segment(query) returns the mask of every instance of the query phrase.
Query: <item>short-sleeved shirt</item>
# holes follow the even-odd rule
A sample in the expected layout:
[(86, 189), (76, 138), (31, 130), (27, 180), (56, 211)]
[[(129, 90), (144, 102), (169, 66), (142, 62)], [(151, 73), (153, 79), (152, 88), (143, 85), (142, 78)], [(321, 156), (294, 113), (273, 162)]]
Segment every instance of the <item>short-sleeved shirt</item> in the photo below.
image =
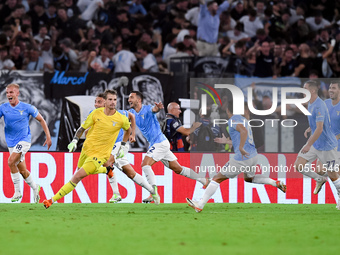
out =
[[(229, 130), (230, 138), (231, 138), (235, 153), (235, 155), (234, 159), (240, 161), (246, 160), (254, 157), (257, 155), (257, 151), (255, 147), (253, 136), (251, 128), (248, 124), (248, 120), (243, 117), (244, 116), (238, 115), (233, 115), (229, 120), (228, 125), (229, 123)], [(248, 152), (250, 156), (244, 157), (242, 159), (242, 155), (239, 150), (240, 140), (241, 137), (240, 132), (237, 131), (236, 128), (238, 124), (244, 125), (248, 132), (246, 141), (244, 146), (244, 150)]]
[(171, 147), (170, 146), (171, 151), (184, 151), (184, 144), (182, 138), (182, 134), (176, 130), (182, 126), (180, 119), (171, 114), (167, 114), (167, 119), (165, 125), (166, 125), (164, 133), (168, 140), (169, 140)]
[[(328, 109), (330, 117), (331, 127), (333, 134), (337, 136), (338, 135), (340, 134), (340, 101), (338, 104), (334, 105), (332, 104), (332, 100), (330, 99), (325, 100), (325, 102)], [(338, 141), (338, 146), (337, 150), (340, 151), (340, 139), (336, 141)]]
[[(116, 144), (117, 142), (121, 142), (123, 139), (124, 134), (124, 130), (122, 129), (120, 129), (118, 136), (116, 140)], [(128, 118), (128, 111), (126, 110), (119, 110), (117, 111)]]
[(262, 52), (261, 52), (259, 56), (257, 56), (256, 60), (256, 64), (254, 74), (254, 76), (261, 77), (269, 77), (273, 76), (274, 57), (271, 53), (267, 56), (263, 55)]
[(337, 141), (335, 136), (332, 131), (331, 127), (330, 118), (327, 107), (324, 101), (323, 101), (318, 97), (313, 103), (309, 103), (308, 106), (308, 111), (312, 114), (308, 116), (308, 121), (313, 135), (314, 131), (315, 133), (317, 122), (323, 122), (323, 129), (321, 134), (318, 139), (314, 142), (313, 147), (318, 150), (321, 151), (328, 151), (334, 149), (337, 145)]
[(156, 115), (157, 114), (152, 111), (153, 106), (151, 105), (142, 105), (141, 109), (138, 113), (133, 109), (128, 110), (135, 115), (136, 123), (137, 126), (140, 130), (149, 143), (149, 147), (156, 143), (159, 143), (167, 139), (163, 133), (162, 132), (158, 121)]
[(31, 105), (26, 103), (20, 102), (14, 107), (11, 106), (9, 102), (0, 105), (0, 118), (4, 115), (5, 129), (5, 134), (6, 142), (8, 147), (14, 147), (19, 141), (31, 142), (31, 134), (29, 126), (29, 120), (30, 116), (36, 118), (39, 113), (35, 107)]
[(94, 110), (93, 110), (82, 124), (81, 127), (85, 129), (91, 128), (88, 133), (85, 141), (83, 145), (82, 151), (89, 157), (105, 158), (105, 159), (109, 157), (120, 130), (122, 127), (125, 131), (129, 129), (130, 125), (128, 118), (117, 111), (112, 115), (109, 116), (104, 113), (104, 108), (99, 108)]

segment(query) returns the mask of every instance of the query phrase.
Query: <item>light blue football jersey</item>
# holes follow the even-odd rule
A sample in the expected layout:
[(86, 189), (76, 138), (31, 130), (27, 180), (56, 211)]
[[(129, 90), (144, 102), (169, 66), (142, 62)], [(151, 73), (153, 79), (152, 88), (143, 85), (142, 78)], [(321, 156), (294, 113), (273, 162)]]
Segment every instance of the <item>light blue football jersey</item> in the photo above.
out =
[[(338, 104), (334, 105), (332, 104), (332, 100), (330, 99), (326, 99), (325, 102), (326, 106), (327, 106), (330, 117), (331, 127), (333, 134), (336, 135), (340, 134), (340, 101)], [(340, 138), (338, 141), (337, 139), (338, 145), (338, 146), (337, 150), (340, 151)]]
[[(239, 161), (243, 161), (254, 157), (257, 155), (257, 151), (255, 147), (253, 136), (251, 128), (248, 124), (248, 120), (242, 116), (240, 115), (234, 115), (229, 119), (228, 123), (229, 127), (229, 132), (232, 142), (234, 149), (235, 154), (234, 159)], [(242, 155), (239, 150), (240, 140), (240, 132), (237, 131), (236, 128), (238, 124), (242, 125), (246, 128), (248, 132), (246, 141), (244, 146), (244, 150), (248, 152), (249, 156), (245, 157), (244, 156), (242, 160)]]
[(37, 109), (33, 106), (29, 104), (21, 102), (13, 108), (8, 102), (0, 105), (0, 118), (4, 115), (5, 129), (5, 134), (6, 142), (8, 147), (14, 147), (19, 141), (31, 142), (31, 134), (29, 126), (29, 121), (30, 115), (36, 118), (39, 113)]
[(152, 112), (153, 105), (144, 105), (143, 104), (141, 109), (138, 113), (133, 109), (128, 110), (135, 115), (136, 123), (136, 124), (142, 133), (149, 143), (150, 148), (154, 143), (159, 143), (167, 139), (163, 133), (162, 132), (158, 121), (156, 115), (156, 113)]
[[(116, 143), (121, 142), (123, 139), (124, 134), (124, 130), (122, 129), (121, 129), (116, 140)], [(118, 110), (119, 114), (120, 113), (128, 118), (128, 111), (126, 110)]]
[(337, 141), (335, 136), (332, 131), (331, 126), (329, 113), (326, 105), (324, 101), (318, 97), (312, 104), (310, 102), (308, 105), (308, 111), (312, 114), (308, 116), (308, 118), (309, 124), (311, 128), (312, 134), (315, 132), (316, 128), (316, 123), (319, 122), (323, 122), (323, 130), (319, 138), (315, 141), (313, 145), (315, 149), (322, 151), (328, 151), (333, 149), (338, 146), (337, 145)]

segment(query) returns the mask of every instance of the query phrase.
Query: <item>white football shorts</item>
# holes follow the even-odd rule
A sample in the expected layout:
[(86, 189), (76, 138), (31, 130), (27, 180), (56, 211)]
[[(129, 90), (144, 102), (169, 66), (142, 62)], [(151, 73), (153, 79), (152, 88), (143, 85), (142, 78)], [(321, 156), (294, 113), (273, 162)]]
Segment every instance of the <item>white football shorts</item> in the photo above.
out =
[(31, 143), (24, 141), (20, 141), (13, 147), (8, 147), (10, 154), (14, 153), (12, 152), (20, 154), (21, 153), (20, 161), (17, 163), (19, 163), (25, 160), (25, 155), (29, 150), (31, 146)]

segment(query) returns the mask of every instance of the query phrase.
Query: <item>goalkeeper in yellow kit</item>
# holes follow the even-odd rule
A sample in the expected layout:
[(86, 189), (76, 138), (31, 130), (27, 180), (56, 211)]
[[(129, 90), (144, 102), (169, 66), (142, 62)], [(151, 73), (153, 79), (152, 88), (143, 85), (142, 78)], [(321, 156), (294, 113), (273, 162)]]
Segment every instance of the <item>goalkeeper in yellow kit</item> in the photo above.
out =
[[(117, 101), (117, 92), (114, 90), (106, 90), (104, 93), (105, 107), (96, 109), (90, 113), (86, 120), (82, 123), (81, 127), (77, 130), (73, 140), (68, 146), (69, 151), (71, 152), (75, 151), (79, 139), (85, 130), (91, 127), (84, 143), (78, 163), (79, 170), (72, 176), (71, 180), (62, 187), (51, 199), (42, 201), (46, 209), (50, 207), (55, 202), (74, 190), (79, 181), (91, 174), (106, 173), (112, 171), (112, 165), (114, 162), (114, 157), (110, 157), (112, 149), (121, 128), (125, 130), (123, 139), (124, 141), (128, 139), (131, 130), (129, 121), (126, 116), (122, 115), (115, 109)], [(117, 154), (123, 157), (123, 150), (117, 153)]]

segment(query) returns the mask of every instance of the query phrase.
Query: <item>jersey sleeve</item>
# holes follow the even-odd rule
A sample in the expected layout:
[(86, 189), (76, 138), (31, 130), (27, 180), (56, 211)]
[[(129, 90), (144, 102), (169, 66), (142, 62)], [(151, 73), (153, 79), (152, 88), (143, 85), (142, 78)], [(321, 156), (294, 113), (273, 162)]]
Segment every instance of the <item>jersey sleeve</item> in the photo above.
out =
[(327, 110), (323, 107), (320, 106), (315, 109), (316, 115), (316, 122), (324, 122), (325, 117), (327, 112), (325, 111)]
[(123, 115), (122, 114), (122, 119), (123, 123), (122, 127), (124, 130), (128, 130), (130, 126), (130, 123), (127, 117)]
[(32, 105), (28, 105), (28, 110), (29, 114), (33, 116), (35, 118), (37, 117), (39, 113), (36, 107)]
[(92, 126), (94, 123), (94, 116), (96, 112), (96, 110), (93, 110), (87, 117), (85, 121), (81, 124), (81, 127), (85, 129), (85, 130)]

